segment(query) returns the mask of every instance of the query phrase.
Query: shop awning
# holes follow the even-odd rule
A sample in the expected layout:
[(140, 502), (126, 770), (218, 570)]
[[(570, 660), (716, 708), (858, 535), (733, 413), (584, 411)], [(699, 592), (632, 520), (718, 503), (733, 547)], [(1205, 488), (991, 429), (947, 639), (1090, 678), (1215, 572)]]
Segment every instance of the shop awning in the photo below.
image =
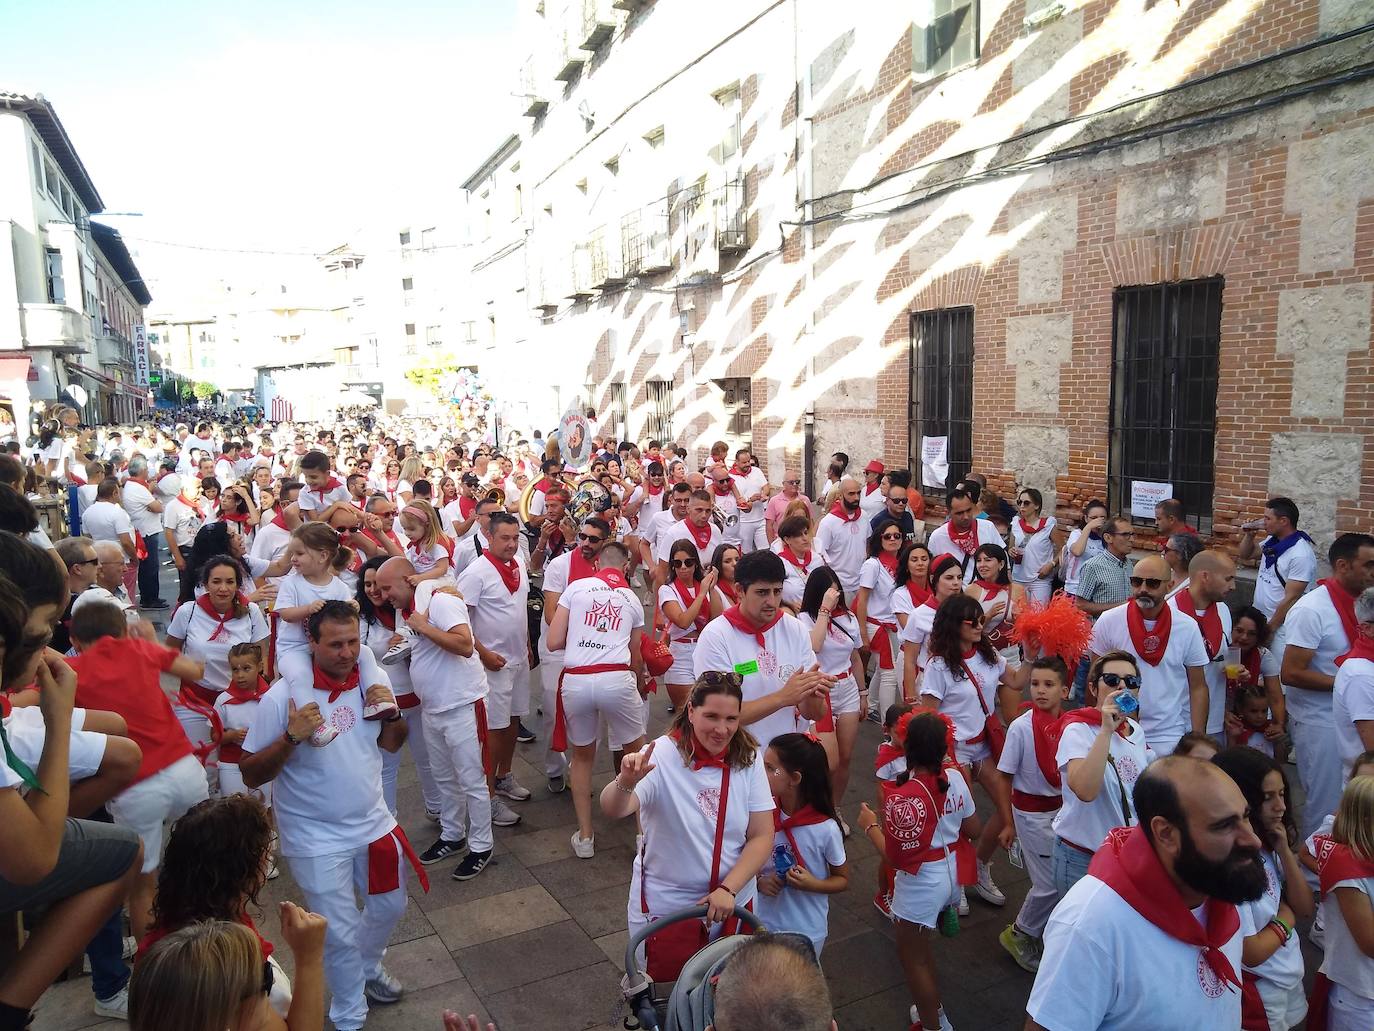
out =
[(0, 381), (23, 382), (28, 380), (32, 361), (28, 355), (9, 355), (0, 357)]

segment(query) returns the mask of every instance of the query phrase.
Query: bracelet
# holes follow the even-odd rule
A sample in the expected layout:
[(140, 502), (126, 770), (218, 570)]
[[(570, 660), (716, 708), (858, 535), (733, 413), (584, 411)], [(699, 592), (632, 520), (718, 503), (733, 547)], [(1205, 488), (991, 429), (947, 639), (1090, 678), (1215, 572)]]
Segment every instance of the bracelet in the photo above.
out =
[(1269, 922), (1268, 926), (1274, 928), (1276, 933), (1281, 936), (1283, 944), (1286, 944), (1292, 933), (1292, 929), (1279, 918), (1275, 915)]
[(622, 785), (617, 777), (614, 782), (617, 789), (622, 792), (628, 794), (634, 794), (635, 790), (634, 786), (627, 788)]
[(869, 832), (879, 829), (877, 823), (870, 825), (866, 828), (864, 828), (864, 832), (867, 837)]
[(737, 892), (730, 888), (726, 884), (722, 882), (717, 887), (728, 892), (732, 897), (732, 898), (737, 897)]
[(820, 608), (818, 611), (822, 614), (827, 616), (831, 615), (833, 610), (831, 609)]
[(1279, 939), (1280, 947), (1287, 945), (1287, 938), (1281, 928), (1277, 926), (1275, 921), (1271, 920), (1265, 927), (1265, 929), (1273, 932)]
[(1284, 931), (1286, 935), (1291, 936), (1294, 930), (1293, 926), (1282, 920), (1279, 916), (1275, 915), (1270, 921), (1279, 925)]

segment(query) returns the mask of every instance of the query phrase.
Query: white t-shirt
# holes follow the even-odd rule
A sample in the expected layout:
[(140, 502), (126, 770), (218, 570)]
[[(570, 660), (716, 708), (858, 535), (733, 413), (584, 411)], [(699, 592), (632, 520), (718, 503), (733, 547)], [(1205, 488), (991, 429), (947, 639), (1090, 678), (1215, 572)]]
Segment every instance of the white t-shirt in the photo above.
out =
[[(932, 562), (941, 555), (948, 554), (960, 562), (964, 572), (964, 580), (967, 585), (976, 577), (976, 562), (950, 539), (948, 522), (942, 524), (930, 533), (927, 540)], [(974, 519), (974, 525), (977, 545), (992, 544), (1000, 546), (1004, 543), (995, 526), (988, 519)]]
[[(1141, 681), (1139, 722), (1151, 742), (1177, 739), (1191, 729), (1190, 702), (1187, 668), (1208, 666), (1206, 648), (1196, 622), (1172, 611), (1170, 635), (1163, 658), (1156, 667), (1141, 659), (1132, 641), (1127, 622), (1128, 606), (1136, 603), (1132, 601), (1099, 615), (1089, 646), (1093, 655), (1101, 655), (1114, 650), (1123, 650), (1137, 657)], [(1147, 632), (1153, 629), (1155, 624), (1147, 620), (1145, 624)]]
[(921, 695), (931, 695), (938, 699), (938, 710), (953, 719), (957, 740), (966, 743), (984, 733), (986, 719), (983, 706), (979, 702), (980, 694), (988, 713), (997, 713), (997, 690), (999, 681), (1006, 667), (1006, 660), (998, 654), (992, 664), (976, 652), (963, 660), (975, 683), (961, 670), (956, 678), (943, 657), (933, 657), (924, 669), (920, 690)]
[(1023, 558), (1012, 565), (1012, 579), (1019, 583), (1033, 583), (1039, 579), (1039, 570), (1053, 559), (1054, 551), (1052, 536), (1057, 524), (1055, 516), (1046, 516), (1042, 527), (1028, 534), (1022, 529), (1020, 519), (1013, 520), (1011, 526), (1012, 544), (1023, 551)]
[(406, 541), (404, 545), (404, 554), (406, 559), (410, 561), (417, 573), (422, 574), (433, 570), (439, 561), (449, 559), (449, 552), (442, 544), (437, 541), (427, 546), (417, 542)]
[[(425, 712), (443, 712), (485, 697), (487, 693), (485, 671), (475, 649), (468, 658), (445, 650), (422, 635), (418, 634), (411, 653), (410, 666), (411, 678)], [(467, 606), (464, 600), (451, 595), (435, 594), (430, 601), (426, 616), (436, 628), (448, 632), (461, 625), (471, 625)]]
[(335, 481), (335, 485), (321, 490), (317, 490), (308, 486), (302, 487), (297, 498), (298, 507), (302, 513), (322, 511), (337, 503), (352, 503), (352, 499), (345, 485)]
[(1131, 732), (1128, 739), (1114, 731), (1109, 746), (1110, 762), (1105, 766), (1102, 786), (1091, 803), (1082, 801), (1069, 786), (1067, 768), (1070, 761), (1085, 759), (1099, 732), (1100, 728), (1079, 722), (1070, 723), (1062, 729), (1055, 760), (1061, 774), (1063, 804), (1052, 821), (1056, 835), (1082, 848), (1096, 851), (1112, 828), (1135, 825), (1136, 821), (1132, 798), (1135, 781), (1155, 756), (1147, 744), (1145, 733), (1137, 723), (1129, 719), (1124, 722)]
[(1356, 721), (1374, 720), (1374, 663), (1367, 659), (1353, 657), (1346, 660), (1337, 671), (1332, 693), (1332, 714), (1337, 745), (1342, 763), (1342, 783), (1348, 780), (1354, 761), (1365, 749), (1355, 725)]
[(366, 687), (390, 682), (368, 649), (359, 654), (360, 689), (341, 693), (332, 704), (327, 693), (313, 688), (313, 666), (296, 684), (282, 677), (262, 697), (243, 746), (245, 752), (257, 753), (282, 738), (287, 726), (289, 699), (305, 697), (316, 702), (325, 721), (340, 732), (326, 747), (317, 748), (305, 743), (295, 748), (273, 782), (273, 807), (284, 857), (318, 857), (352, 853), (389, 833), (397, 824), (384, 803), (381, 784), (382, 757), (378, 744), (382, 722), (362, 720)]
[(252, 557), (275, 561), (285, 550), (290, 540), (292, 532), (265, 520), (256, 530), (250, 552)]
[(77, 492), (78, 500), (78, 508), (79, 514), (83, 516), (90, 506), (95, 503), (98, 489), (98, 484), (88, 483), (79, 487)]
[[(1221, 641), (1216, 654), (1208, 656), (1209, 660), (1204, 670), (1204, 676), (1208, 686), (1209, 699), (1207, 734), (1220, 734), (1224, 729), (1226, 710), (1226, 691), (1225, 658), (1232, 641), (1232, 615), (1228, 605), (1219, 602), (1217, 609), (1222, 629)], [(1176, 626), (1180, 618), (1192, 621), (1191, 617), (1179, 610), (1178, 601), (1179, 594), (1174, 594), (1167, 603), (1174, 610), (1173, 621)], [(1186, 725), (1191, 726), (1191, 715), (1189, 703), (1185, 698), (1182, 716)], [(1204, 638), (1204, 654), (1207, 646)]]
[(898, 623), (899, 629), (903, 622), (897, 617), (905, 616), (909, 619), (919, 604), (913, 600), (907, 584), (894, 587), (891, 597), (891, 604), (894, 622)]
[[(1286, 591), (1286, 581), (1296, 580), (1308, 584), (1304, 591), (1311, 591), (1317, 580), (1317, 558), (1311, 544), (1301, 538), (1282, 554), (1273, 565), (1269, 565), (1261, 552), (1254, 593), (1253, 604), (1268, 618), (1272, 618)], [(1272, 541), (1267, 535), (1260, 543), (1260, 548)]]
[(1374, 899), (1374, 878), (1342, 880), (1333, 886), (1330, 902), (1323, 902), (1326, 932), (1324, 958), (1320, 970), (1332, 981), (1367, 999), (1374, 999), (1374, 964), (1354, 940), (1334, 896), (1334, 890), (1341, 888), (1354, 888), (1369, 899)]
[(1012, 787), (1017, 791), (1044, 797), (1061, 795), (1061, 788), (1050, 785), (1042, 772), (1036, 756), (1033, 730), (1032, 713), (1028, 710), (1013, 720), (1006, 730), (1006, 737), (1002, 753), (998, 761), (998, 770), (1012, 777)]
[[(801, 933), (811, 939), (818, 956), (828, 933), (828, 895), (801, 890), (785, 885), (777, 896), (757, 895), (754, 908), (769, 930)], [(818, 879), (826, 879), (831, 868), (838, 868), (846, 862), (843, 836), (839, 826), (833, 819), (818, 823), (791, 828), (790, 833), (796, 844), (796, 851), (784, 830), (776, 830), (774, 836), (774, 853), (781, 849), (797, 863), (799, 850), (801, 864)]]
[[(778, 692), (795, 672), (811, 668), (816, 662), (807, 631), (795, 617), (785, 612), (778, 621), (764, 633), (764, 648), (760, 647), (754, 635), (741, 633), (722, 616), (711, 621), (700, 635), (693, 656), (694, 675), (699, 677), (705, 671), (740, 672), (743, 677), (742, 691), (745, 702), (752, 701)], [(747, 726), (763, 750), (774, 737), (786, 733), (807, 731), (811, 723), (794, 706), (786, 706)]]
[(859, 582), (860, 588), (869, 588), (869, 593), (866, 609), (868, 620), (883, 623), (895, 623), (895, 616), (893, 610), (894, 578), (879, 558), (867, 558), (860, 569)]
[(570, 585), (560, 596), (558, 606), (568, 611), (567, 645), (564, 654), (565, 668), (605, 664), (630, 664), (629, 643), (633, 629), (643, 627), (645, 623), (643, 605), (630, 587), (613, 588), (597, 577), (586, 577)]
[(779, 538), (773, 542), (773, 551), (783, 558), (785, 577), (783, 584), (782, 601), (799, 606), (804, 595), (805, 586), (810, 573), (819, 564), (813, 552), (809, 562), (806, 555), (795, 556), (804, 565), (800, 568), (781, 554), (783, 541)]
[(162, 518), (164, 528), (171, 530), (178, 547), (184, 549), (190, 547), (197, 533), (205, 521), (198, 507), (188, 503), (179, 495), (165, 505)]
[[(706, 547), (702, 548), (693, 538), (686, 520), (679, 522), (660, 521), (658, 525), (655, 558), (670, 564), (671, 549), (678, 540), (685, 539), (691, 541), (696, 549), (703, 569), (708, 566), (716, 548), (723, 542), (721, 533), (714, 523), (708, 523), (710, 534)], [(672, 571), (669, 565), (670, 575)]]
[(99, 601), (113, 603), (123, 610), (127, 621), (131, 623), (138, 621), (140, 617), (122, 585), (116, 594), (96, 584), (88, 588), (76, 597), (72, 605), (72, 611), (73, 615), (87, 605)]
[[(474, 533), (455, 543), (452, 556), (450, 574), (457, 579), (471, 565), (481, 557), (481, 553), (490, 547), (490, 543), (475, 525)], [(524, 545), (526, 536), (522, 533), (519, 538), (522, 545), (519, 550), (519, 555), (522, 562), (527, 563), (527, 557)]]
[[(857, 619), (851, 612), (840, 613), (832, 613), (821, 649), (815, 653), (821, 671), (829, 675), (842, 677), (852, 673), (853, 652), (861, 646)], [(817, 621), (807, 613), (803, 612), (796, 616), (809, 638)]]
[[(1309, 668), (1313, 671), (1334, 676), (1338, 672), (1334, 660), (1349, 649), (1350, 643), (1326, 588), (1321, 588), (1304, 595), (1289, 610), (1283, 626), (1286, 645), (1308, 649), (1314, 652)], [(1332, 692), (1310, 690), (1284, 685), (1288, 712), (1290, 716), (1316, 726), (1333, 726)]]
[(860, 580), (860, 571), (866, 558), (868, 522), (858, 513), (853, 520), (847, 520), (832, 513), (828, 513), (820, 520), (813, 543), (813, 551), (818, 561), (829, 566), (839, 579), (847, 599), (852, 598), (856, 595)]
[(886, 501), (886, 497), (882, 492), (880, 486), (876, 486), (871, 492), (867, 490), (867, 485), (865, 485), (860, 496), (860, 510), (863, 515), (863, 521), (867, 524), (878, 512), (884, 508)]
[[(712, 870), (711, 864), (719, 806), (722, 771), (716, 766), (693, 770), (691, 764), (683, 761), (673, 738), (665, 736), (654, 740), (653, 769), (635, 787), (644, 837), (644, 850), (634, 861), (636, 883), (631, 888), (630, 904), (638, 907), (640, 878), (651, 914), (659, 916), (694, 904), (709, 890)], [(760, 745), (751, 766), (731, 770), (718, 876), (726, 875), (738, 861), (744, 847), (749, 819), (754, 812), (772, 812), (774, 805), (761, 759), (764, 745)], [(752, 876), (736, 898), (741, 906), (754, 897), (754, 882)]]
[[(1141, 1029), (1218, 1029), (1240, 1027), (1241, 993), (1219, 981), (1197, 947), (1172, 938), (1142, 916), (1103, 882), (1089, 874), (1077, 882), (1055, 908), (1044, 933), (1044, 951), (1027, 1007), (1028, 1015), (1043, 1027), (1057, 1031), (1137, 1031)], [(1240, 972), (1244, 929), (1239, 927), (1221, 949), (1234, 970)]]
[[(751, 466), (749, 472), (743, 476), (733, 473), (731, 475), (741, 495), (746, 501), (754, 495), (762, 493), (767, 484), (767, 477), (758, 466)], [(763, 499), (754, 502), (750, 510), (739, 510), (740, 523), (757, 524), (763, 522), (767, 500)]]
[[(1242, 935), (1249, 936), (1258, 933), (1277, 915), (1284, 888), (1282, 869), (1273, 852), (1265, 848), (1261, 854), (1266, 876), (1265, 892), (1256, 901), (1238, 904), (1242, 925)], [(1247, 965), (1243, 968), (1278, 986), (1289, 988), (1301, 985), (1304, 975), (1304, 964), (1299, 935), (1290, 935), (1288, 941), (1266, 960), (1255, 967)]]
[(246, 616), (224, 622), (222, 630), (213, 641), (209, 639), (218, 629), (220, 624), (203, 611), (198, 603), (190, 602), (179, 605), (167, 629), (168, 636), (184, 641), (182, 651), (187, 657), (204, 663), (206, 673), (199, 682), (202, 687), (218, 692), (225, 690), (229, 684), (228, 654), (232, 646), (239, 643), (266, 642), (270, 634), (268, 624), (257, 603), (249, 603)]
[[(159, 534), (163, 528), (160, 513), (148, 511), (148, 506), (156, 501), (150, 491), (142, 484), (133, 480), (126, 480), (122, 488), (122, 504), (136, 530), (146, 538)], [(80, 491), (86, 491), (84, 486)]]
[(121, 534), (127, 534), (132, 538), (134, 529), (130, 516), (121, 506), (108, 501), (97, 501), (87, 510), (82, 519), (82, 528), (85, 535), (96, 541), (119, 541)]
[[(668, 583), (660, 587), (657, 596), (657, 604), (661, 610), (669, 601), (678, 604), (685, 612), (690, 606), (691, 602), (684, 604), (682, 596), (678, 592), (676, 586), (676, 577)], [(665, 618), (671, 642), (679, 642), (683, 641), (694, 642), (699, 633), (699, 629), (695, 620), (686, 628), (680, 627), (670, 620)], [(708, 623), (710, 618), (710, 601), (709, 596), (702, 604), (699, 614), (704, 614)], [(701, 585), (695, 584), (691, 590), (698, 591)]]
[[(391, 640), (396, 633), (380, 622), (360, 619), (360, 642), (370, 650), (379, 663), (391, 647)], [(399, 699), (402, 694), (413, 695), (413, 685), (410, 670), (410, 657), (407, 656), (400, 661), (386, 667), (393, 693)]]
[[(352, 600), (353, 593), (345, 582), (337, 576), (333, 576), (323, 585), (313, 584), (295, 569), (280, 580), (275, 606), (276, 610), (311, 604), (316, 600), (325, 601), (333, 600), (346, 601)], [(308, 645), (304, 619), (293, 623), (284, 619), (279, 621), (277, 632), (277, 649), (279, 654), (288, 649), (306, 649)]]
[(1064, 581), (1066, 593), (1076, 597), (1079, 576), (1082, 566), (1093, 556), (1105, 550), (1105, 545), (1100, 537), (1089, 537), (1081, 556), (1073, 555), (1071, 548), (1085, 532), (1082, 528), (1076, 528), (1071, 531), (1061, 554), (1061, 575)]
[(929, 648), (929, 637), (933, 628), (933, 622), (937, 609), (923, 603), (913, 609), (904, 626), (900, 628), (897, 636), (900, 643), (910, 643), (919, 646), (917, 661), (918, 670), (923, 670), (930, 663)]
[(215, 463), (215, 477), (220, 483), (222, 488), (227, 488), (236, 482), (238, 471), (235, 464), (225, 457), (221, 457)]
[(513, 594), (506, 586), (493, 562), (483, 557), (468, 564), (458, 581), (458, 586), (468, 607), (474, 634), (484, 647), (502, 656), (509, 665), (528, 663), (528, 576), (524, 565), (517, 554), (518, 585)]

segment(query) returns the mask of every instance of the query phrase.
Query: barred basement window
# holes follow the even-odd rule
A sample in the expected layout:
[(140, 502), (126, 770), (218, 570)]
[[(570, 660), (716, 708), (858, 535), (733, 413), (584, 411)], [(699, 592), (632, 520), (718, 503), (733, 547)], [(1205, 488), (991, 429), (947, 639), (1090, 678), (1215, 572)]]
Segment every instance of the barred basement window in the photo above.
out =
[(656, 439), (666, 443), (673, 439), (673, 393), (671, 381), (649, 380), (645, 383), (648, 408), (646, 433), (649, 438)]
[(1130, 510), (1133, 481), (1170, 484), (1172, 496), (1182, 502), (1188, 522), (1206, 533), (1211, 527), (1214, 480), (1214, 442), (1223, 280), (1219, 278), (1116, 289), (1114, 294), (1112, 403), (1110, 413), (1109, 494), (1114, 512)]
[(973, 308), (965, 307), (913, 313), (911, 323), (909, 444), (911, 469), (915, 478), (920, 479), (922, 439), (945, 437), (948, 473), (943, 487), (921, 486), (924, 493), (940, 497), (970, 471), (972, 463)]

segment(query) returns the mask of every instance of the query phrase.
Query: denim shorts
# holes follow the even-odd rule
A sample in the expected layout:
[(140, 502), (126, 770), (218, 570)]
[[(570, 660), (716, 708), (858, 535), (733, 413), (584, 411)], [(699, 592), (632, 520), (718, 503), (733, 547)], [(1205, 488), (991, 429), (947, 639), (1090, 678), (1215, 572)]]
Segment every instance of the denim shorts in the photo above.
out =
[(1087, 874), (1092, 857), (1091, 855), (1065, 843), (1063, 839), (1056, 838), (1052, 849), (1052, 865), (1054, 885), (1061, 901), (1075, 883)]

